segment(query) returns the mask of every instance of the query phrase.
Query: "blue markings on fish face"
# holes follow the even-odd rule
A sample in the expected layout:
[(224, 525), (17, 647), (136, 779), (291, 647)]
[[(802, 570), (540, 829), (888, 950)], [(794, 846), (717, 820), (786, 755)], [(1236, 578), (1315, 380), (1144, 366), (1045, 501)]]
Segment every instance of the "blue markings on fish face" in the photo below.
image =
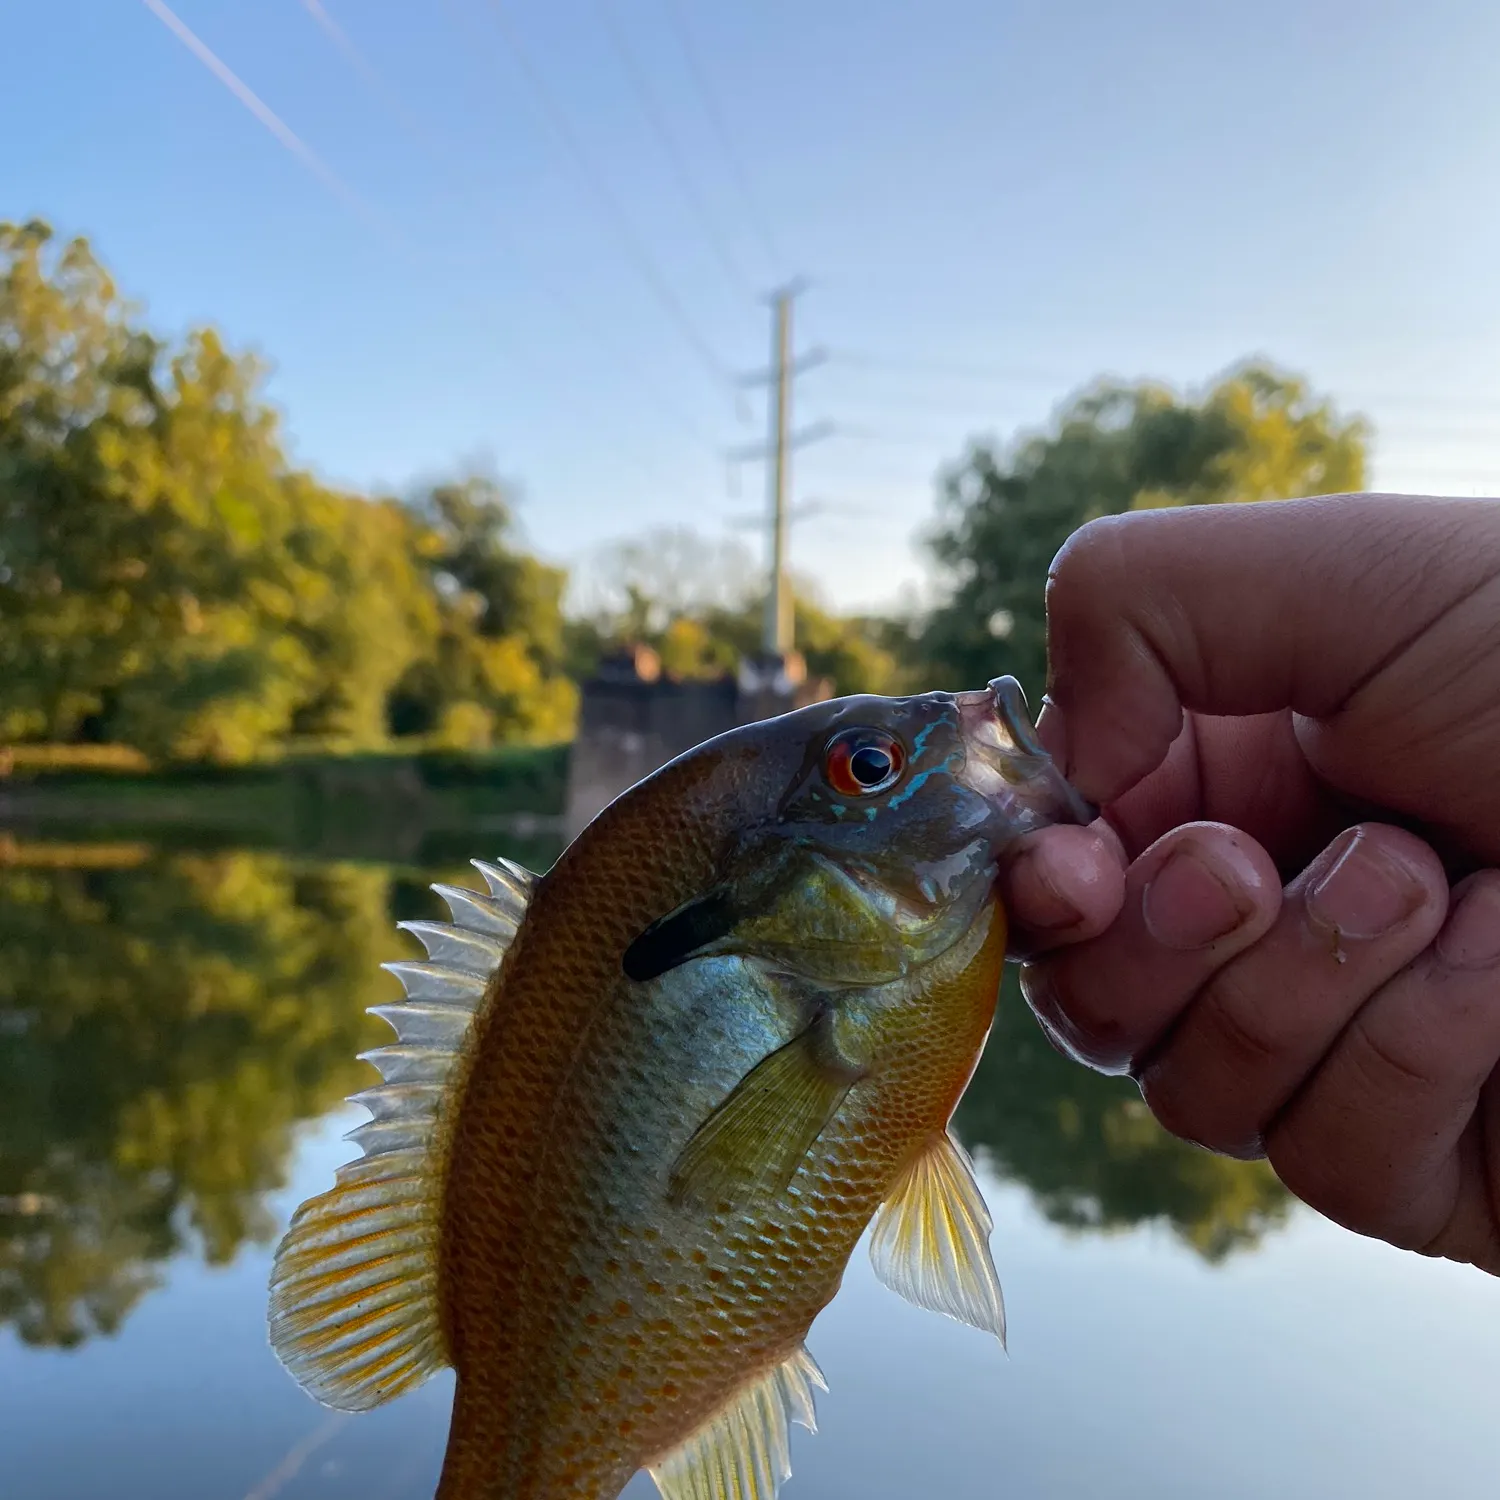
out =
[[(975, 848), (988, 848), (986, 836), (990, 810), (984, 798), (961, 778), (969, 752), (960, 708), (951, 695), (934, 693), (906, 699), (863, 698), (848, 701), (812, 722), (812, 732), (801, 742), (800, 765), (778, 800), (777, 838), (787, 838), (801, 851), (815, 851), (847, 872), (863, 871), (870, 886), (884, 891), (909, 920), (932, 922), (949, 903), (978, 899), (993, 881), (993, 869), (986, 859), (974, 859)], [(831, 754), (864, 730), (873, 744), (893, 752), (901, 769), (888, 786), (873, 787), (862, 797), (833, 779)]]
[(912, 741), (911, 753), (913, 761), (917, 760), (922, 753), (926, 742), (935, 727), (935, 723), (930, 723), (921, 729)]
[(904, 786), (888, 799), (886, 806), (893, 810), (898, 808), (920, 790), (923, 785), (935, 774), (942, 772), (952, 773), (956, 769), (955, 762), (961, 762), (961, 756), (951, 755), (942, 764), (920, 772), (910, 778)]

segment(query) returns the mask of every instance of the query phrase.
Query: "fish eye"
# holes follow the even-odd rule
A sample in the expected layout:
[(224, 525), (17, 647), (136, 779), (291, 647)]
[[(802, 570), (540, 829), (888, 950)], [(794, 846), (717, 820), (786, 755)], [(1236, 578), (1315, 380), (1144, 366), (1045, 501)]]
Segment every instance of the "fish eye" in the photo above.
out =
[(878, 730), (856, 729), (842, 731), (830, 740), (824, 752), (824, 773), (831, 787), (840, 794), (852, 796), (867, 796), (886, 790), (898, 780), (905, 765), (905, 750), (900, 741), (890, 734)]

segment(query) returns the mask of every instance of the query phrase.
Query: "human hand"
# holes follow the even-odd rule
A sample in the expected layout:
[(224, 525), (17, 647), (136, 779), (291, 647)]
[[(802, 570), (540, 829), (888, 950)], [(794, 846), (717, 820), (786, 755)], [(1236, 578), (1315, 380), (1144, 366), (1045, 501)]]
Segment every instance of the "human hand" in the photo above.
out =
[(1053, 677), (1041, 731), (1081, 792), (1106, 808), (1094, 830), (1052, 829), (1032, 840), (1011, 871), (1009, 904), (1030, 960), (1022, 982), (1037, 1017), (1061, 1046), (1100, 1069), (1132, 1072), (1158, 1119), (1181, 1136), (1232, 1155), (1266, 1154), (1290, 1189), (1335, 1220), (1395, 1244), (1500, 1270), (1500, 871), (1500, 796), (1500, 503), (1361, 497), (1136, 513), (1084, 527), (1056, 559), (1048, 598)]

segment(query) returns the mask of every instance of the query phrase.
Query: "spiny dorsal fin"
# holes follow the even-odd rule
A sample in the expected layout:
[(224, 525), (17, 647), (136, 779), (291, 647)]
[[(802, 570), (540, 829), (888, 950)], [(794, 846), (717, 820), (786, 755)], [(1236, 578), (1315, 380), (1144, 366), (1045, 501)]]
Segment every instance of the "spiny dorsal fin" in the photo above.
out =
[(458, 887), (433, 886), (451, 908), (453, 924), (422, 921), (397, 924), (421, 940), (429, 958), (382, 965), (403, 983), (405, 1001), (370, 1008), (396, 1031), (397, 1042), (361, 1055), (379, 1070), (383, 1082), (351, 1097), (368, 1109), (372, 1118), (347, 1136), (361, 1146), (364, 1156), (338, 1170), (334, 1188), (299, 1207), (276, 1253), (271, 1282), (270, 1335), (274, 1350), (305, 1389), (325, 1404), (344, 1410), (367, 1410), (419, 1384), (448, 1361), (438, 1319), (436, 1277), (437, 1206), (443, 1163), (434, 1159), (435, 1129), (449, 1090), (452, 1072), (488, 987), (525, 913), (534, 877), (517, 865), (473, 862), (488, 886), (488, 895)]
[(946, 1132), (936, 1136), (913, 1161), (876, 1214), (869, 1246), (876, 1274), (883, 1283), (916, 1305), (951, 1317), (996, 1336), (1005, 1347), (1005, 1318), (1002, 1293), (988, 1243), (993, 1222), (964, 1149)]
[(781, 1484), (790, 1476), (789, 1425), (793, 1420), (815, 1433), (814, 1389), (828, 1390), (822, 1374), (806, 1349), (800, 1346), (786, 1361), (752, 1381), (673, 1451), (648, 1468), (664, 1500), (774, 1500)]

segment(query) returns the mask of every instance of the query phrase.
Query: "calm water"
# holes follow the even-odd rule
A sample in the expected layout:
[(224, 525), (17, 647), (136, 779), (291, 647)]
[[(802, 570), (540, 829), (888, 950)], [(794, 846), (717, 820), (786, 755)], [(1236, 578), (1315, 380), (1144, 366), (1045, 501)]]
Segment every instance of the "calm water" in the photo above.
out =
[[(368, 1417), (332, 1417), (302, 1396), (265, 1345), (264, 1308), (270, 1249), (291, 1208), (354, 1152), (339, 1137), (364, 1115), (340, 1101), (367, 1080), (354, 1055), (387, 1035), (363, 1008), (397, 989), (375, 966), (407, 949), (392, 921), (437, 911), (425, 885), (461, 871), (307, 863), (261, 853), (165, 855), (134, 846), (0, 845), (0, 1497), (26, 1500), (431, 1500), (451, 1396), (448, 1378)], [(1053, 1056), (1011, 992), (957, 1124), (983, 1167), (1013, 1330), (1009, 1359), (981, 1335), (910, 1308), (875, 1284), (862, 1249), (809, 1341), (830, 1382), (816, 1439), (796, 1430), (789, 1500), (905, 1500), (909, 1497), (1333, 1497), (1492, 1496), (1500, 1393), (1500, 1282), (1365, 1243), (1292, 1208), (1264, 1169), (1214, 1159), (1162, 1138), (1123, 1083), (1095, 1078)], [(629, 1500), (655, 1494), (638, 1479)]]

